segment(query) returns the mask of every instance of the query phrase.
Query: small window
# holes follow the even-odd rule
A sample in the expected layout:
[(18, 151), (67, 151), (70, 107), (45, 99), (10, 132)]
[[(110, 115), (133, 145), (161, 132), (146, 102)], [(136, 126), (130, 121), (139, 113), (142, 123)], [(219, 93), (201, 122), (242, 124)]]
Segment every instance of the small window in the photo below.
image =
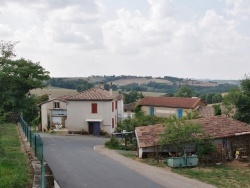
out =
[(114, 102), (112, 102), (112, 113), (114, 110)]
[(54, 102), (54, 109), (59, 108), (60, 108), (60, 103), (58, 102)]
[(115, 101), (115, 109), (117, 109), (118, 103), (119, 102)]
[(91, 106), (91, 112), (93, 113), (97, 113), (97, 103), (92, 103)]

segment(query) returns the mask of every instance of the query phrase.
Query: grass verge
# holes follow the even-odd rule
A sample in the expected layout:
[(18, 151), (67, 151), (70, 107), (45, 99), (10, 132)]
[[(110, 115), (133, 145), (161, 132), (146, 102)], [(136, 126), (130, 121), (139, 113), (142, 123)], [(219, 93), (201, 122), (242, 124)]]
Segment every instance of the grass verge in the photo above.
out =
[(30, 169), (25, 155), (21, 150), (21, 146), (19, 137), (17, 131), (17, 126), (12, 124), (4, 124), (0, 125), (0, 187), (11, 187), (24, 188), (29, 186), (30, 180), (29, 172)]
[(164, 167), (168, 168), (173, 172), (188, 177), (192, 179), (196, 179), (200, 181), (205, 182), (209, 184), (214, 185), (219, 188), (250, 188), (250, 163), (249, 165), (236, 161), (236, 165), (230, 166), (230, 163), (226, 164), (227, 165), (211, 166), (201, 166), (189, 168), (170, 168), (166, 166), (165, 160), (160, 160), (160, 162), (157, 161), (156, 158), (152, 157), (147, 158), (143, 159), (138, 159), (135, 155), (128, 153), (119, 153), (124, 156), (153, 166), (160, 167)]
[(190, 178), (199, 180), (216, 186), (220, 188), (226, 188), (224, 187), (230, 188), (234, 188), (239, 187), (239, 188), (243, 187), (245, 188), (250, 187), (250, 167), (238, 168), (240, 167), (234, 167), (223, 165), (219, 165), (221, 166), (200, 167), (190, 168), (176, 168), (171, 170), (174, 172), (183, 175)]

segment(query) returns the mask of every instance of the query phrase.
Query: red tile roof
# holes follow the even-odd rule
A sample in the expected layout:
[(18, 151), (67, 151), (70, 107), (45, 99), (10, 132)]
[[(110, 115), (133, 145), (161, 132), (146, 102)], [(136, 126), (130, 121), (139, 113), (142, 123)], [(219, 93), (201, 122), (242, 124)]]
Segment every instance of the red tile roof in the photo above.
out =
[(137, 140), (139, 147), (148, 147), (158, 145), (159, 138), (159, 134), (164, 131), (164, 126), (159, 124), (155, 124), (157, 125), (152, 125), (140, 127), (136, 127), (135, 131), (136, 133)]
[(212, 138), (220, 138), (234, 136), (242, 134), (250, 134), (250, 125), (246, 123), (224, 116), (213, 116), (215, 117), (207, 118), (202, 118), (194, 120), (193, 121), (201, 124), (203, 129), (205, 133), (209, 134), (211, 137)]
[(82, 92), (78, 93), (74, 95), (71, 95), (68, 99), (67, 97), (67, 101), (88, 101), (97, 100), (102, 101), (113, 100), (115, 97), (111, 95), (110, 96), (110, 92), (103, 89), (99, 87), (95, 87)]
[(199, 108), (198, 111), (203, 118), (209, 118), (214, 116), (214, 108), (210, 106), (203, 106)]
[(206, 103), (202, 100), (199, 98), (191, 98), (173, 97), (156, 97), (146, 96), (146, 97), (140, 100), (139, 105), (144, 106), (164, 107), (176, 108), (193, 109), (197, 107), (200, 101), (203, 105), (206, 105)]
[[(204, 132), (210, 135), (212, 139), (229, 137), (234, 136), (242, 135), (246, 134), (250, 134), (250, 125), (228, 117), (224, 116), (213, 116), (215, 117), (207, 118), (202, 118), (194, 120), (192, 120), (193, 122), (200, 123)], [(158, 145), (157, 143), (159, 139), (159, 134), (164, 131), (164, 126), (158, 124), (156, 125), (146, 126), (140, 127), (136, 127), (135, 131), (136, 133), (138, 143), (139, 147), (149, 147), (153, 146)]]

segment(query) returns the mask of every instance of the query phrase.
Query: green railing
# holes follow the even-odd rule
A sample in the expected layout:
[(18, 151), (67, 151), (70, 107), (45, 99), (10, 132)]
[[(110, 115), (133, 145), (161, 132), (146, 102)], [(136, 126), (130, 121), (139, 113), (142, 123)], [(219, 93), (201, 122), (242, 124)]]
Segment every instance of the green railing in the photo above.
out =
[(39, 134), (35, 134), (33, 133), (28, 125), (20, 115), (20, 123), (23, 130), (27, 138), (27, 141), (30, 142), (30, 145), (34, 150), (35, 155), (40, 162), (41, 164), (41, 187), (44, 188), (45, 188), (45, 171), (44, 162), (43, 149), (43, 143), (41, 138)]

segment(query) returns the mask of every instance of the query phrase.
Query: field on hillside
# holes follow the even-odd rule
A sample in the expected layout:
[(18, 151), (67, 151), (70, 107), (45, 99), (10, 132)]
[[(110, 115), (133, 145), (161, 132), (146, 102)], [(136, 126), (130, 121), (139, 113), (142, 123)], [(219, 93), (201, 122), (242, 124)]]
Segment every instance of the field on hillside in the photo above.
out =
[(48, 86), (48, 87), (41, 89), (35, 89), (31, 91), (31, 95), (32, 94), (39, 96), (46, 94), (51, 94), (52, 98), (58, 97), (64, 95), (72, 95), (78, 93), (76, 92), (78, 91), (69, 89), (61, 88), (60, 88)]
[[(39, 96), (46, 94), (51, 94), (52, 98), (54, 98), (65, 95), (72, 95), (77, 93), (77, 91), (75, 90), (73, 90), (62, 88), (48, 86), (48, 87), (41, 89), (35, 89), (31, 91), (31, 95), (32, 94)], [(142, 92), (143, 95), (148, 96), (161, 96), (167, 93), (151, 92)], [(118, 94), (118, 91), (113, 91), (114, 94)]]
[(153, 79), (141, 78), (134, 78), (130, 79), (124, 79), (116, 80), (112, 81), (113, 84), (118, 85), (125, 85), (133, 83), (141, 84), (145, 84), (151, 82), (163, 83), (166, 84), (170, 85), (174, 84), (170, 81), (161, 79), (151, 78)]

